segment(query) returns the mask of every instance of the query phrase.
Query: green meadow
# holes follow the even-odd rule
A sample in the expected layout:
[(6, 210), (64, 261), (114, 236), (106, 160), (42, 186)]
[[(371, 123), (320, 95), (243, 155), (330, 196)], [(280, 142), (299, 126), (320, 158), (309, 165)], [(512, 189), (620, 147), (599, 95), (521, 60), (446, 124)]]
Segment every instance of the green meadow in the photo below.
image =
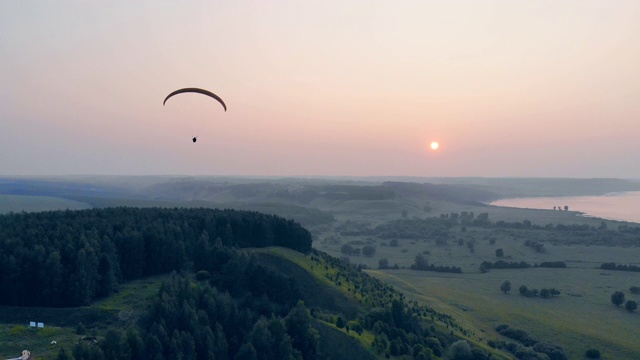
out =
[[(621, 225), (638, 225), (583, 217), (569, 211), (511, 209), (495, 207), (460, 206), (458, 211), (474, 211), (475, 215), (487, 212), (491, 221), (503, 220), (508, 222), (528, 220), (541, 226), (548, 224), (586, 224), (591, 228), (583, 232), (560, 232), (544, 229), (519, 229), (469, 226), (464, 229), (459, 225), (450, 228), (446, 244), (437, 244), (432, 237), (414, 238), (382, 238), (374, 231), (378, 225), (402, 219), (402, 214), (395, 209), (387, 213), (373, 212), (367, 217), (343, 213), (333, 228), (316, 233), (314, 247), (351, 263), (365, 265), (368, 273), (400, 289), (409, 297), (452, 316), (471, 331), (470, 337), (482, 342), (502, 340), (515, 341), (499, 335), (494, 328), (501, 324), (524, 330), (536, 339), (563, 347), (570, 359), (583, 359), (586, 350), (592, 348), (599, 349), (604, 359), (627, 359), (640, 358), (640, 344), (637, 340), (640, 329), (640, 316), (637, 311), (629, 312), (623, 306), (617, 307), (611, 303), (611, 293), (619, 290), (624, 292), (627, 300), (640, 301), (640, 296), (629, 293), (630, 286), (640, 286), (640, 273), (600, 270), (600, 264), (607, 262), (640, 265), (640, 244), (636, 236), (627, 238), (595, 230), (605, 222), (608, 229), (616, 230)], [(558, 269), (533, 267), (526, 269), (492, 269), (485, 273), (480, 272), (480, 264), (484, 261), (494, 262), (498, 260), (509, 262), (526, 262), (532, 265), (552, 261), (564, 261), (568, 268)], [(456, 266), (462, 269), (462, 274), (409, 270), (418, 253), (435, 266)], [(539, 297), (531, 298), (520, 295), (518, 289), (522, 284), (531, 289), (556, 288), (561, 295), (547, 299)], [(456, 211), (455, 205), (443, 203), (439, 206), (432, 203), (431, 211), (420, 213), (414, 209), (414, 219), (422, 219)], [(341, 251), (345, 243), (357, 249), (369, 245), (376, 248), (374, 256), (348, 255)], [(524, 244), (528, 239), (544, 243), (544, 252), (538, 252)], [(511, 283), (511, 291), (504, 295), (499, 288), (506, 279)], [(377, 269), (381, 258), (387, 259), (389, 266), (397, 269)], [(496, 249), (503, 249), (504, 256), (499, 258), (496, 254)], [(363, 235), (357, 232), (364, 228), (370, 232)], [(473, 242), (473, 252), (468, 244)]]
[[(368, 271), (373, 275), (404, 291), (407, 295), (428, 304), (438, 310), (452, 315), (463, 324), (476, 331), (475, 336), (494, 338), (500, 337), (494, 329), (497, 325), (506, 324), (526, 331), (535, 338), (562, 346), (571, 359), (580, 359), (588, 348), (598, 348), (607, 359), (636, 359), (640, 353), (640, 344), (637, 339), (640, 322), (640, 317), (636, 312), (630, 313), (622, 307), (617, 308), (609, 301), (612, 291), (626, 289), (640, 280), (638, 274), (588, 269), (535, 269), (493, 270), (485, 274), (445, 274), (407, 270)], [(562, 293), (558, 296), (550, 299), (523, 297), (517, 291), (521, 285), (533, 288), (554, 287)], [(500, 285), (505, 279), (512, 283), (512, 290), (504, 295), (500, 290)], [(626, 290), (627, 297), (640, 302), (640, 295), (630, 295)]]

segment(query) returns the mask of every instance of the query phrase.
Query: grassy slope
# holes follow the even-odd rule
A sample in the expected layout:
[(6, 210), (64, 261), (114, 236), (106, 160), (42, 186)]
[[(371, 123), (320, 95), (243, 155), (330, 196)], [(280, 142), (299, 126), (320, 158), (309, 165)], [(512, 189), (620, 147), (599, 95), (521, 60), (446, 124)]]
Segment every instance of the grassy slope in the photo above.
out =
[[(40, 359), (53, 359), (61, 346), (70, 351), (81, 336), (76, 334), (76, 327), (80, 321), (88, 328), (90, 334), (103, 335), (109, 327), (124, 328), (135, 323), (150, 300), (157, 292), (162, 281), (167, 276), (159, 276), (138, 280), (122, 285), (117, 293), (108, 298), (97, 301), (88, 307), (66, 308), (40, 308), (0, 307), (0, 358), (18, 356), (24, 348), (29, 350)], [(355, 318), (360, 306), (354, 297), (345, 288), (337, 288), (323, 276), (325, 271), (316, 266), (304, 255), (289, 249), (280, 248), (254, 249), (263, 264), (274, 267), (294, 278), (301, 286), (305, 295), (305, 302), (309, 307), (318, 306), (344, 314), (349, 319)], [(315, 327), (323, 337), (320, 342), (324, 352), (336, 359), (348, 358), (375, 359), (374, 353), (368, 348), (374, 336), (366, 331), (360, 336), (353, 332), (347, 333), (330, 324), (317, 320)], [(23, 319), (45, 322), (45, 329), (32, 329), (27, 326), (29, 320), (23, 321)], [(349, 354), (343, 352), (344, 348), (349, 348)], [(58, 341), (56, 345), (50, 344), (52, 340)]]
[[(100, 300), (87, 307), (67, 308), (40, 308), (6, 307), (0, 306), (0, 358), (18, 357), (22, 350), (27, 349), (39, 359), (53, 359), (58, 353), (61, 346), (70, 351), (82, 336), (75, 333), (77, 325), (81, 322), (88, 328), (90, 333), (102, 334), (109, 326), (121, 328), (128, 326), (135, 322), (149, 301), (157, 292), (162, 281), (167, 276), (157, 276), (138, 280), (122, 285), (119, 292), (105, 299)], [(28, 321), (37, 321), (46, 323), (44, 329), (28, 328)], [(54, 339), (58, 343), (54, 345), (50, 344)]]
[[(292, 262), (279, 262), (280, 269), (284, 270), (298, 281), (306, 277), (302, 285), (308, 293), (308, 298), (311, 302), (306, 305), (316, 304), (325, 308), (343, 312), (349, 318), (347, 314), (355, 305), (354, 301), (359, 299), (348, 291), (348, 283), (338, 288), (323, 276), (328, 271), (321, 267), (315, 266), (314, 262), (308, 257), (292, 250), (280, 248), (257, 249), (257, 251), (264, 254), (271, 254), (288, 259)], [(482, 335), (478, 336), (458, 334), (493, 355), (492, 359), (506, 359), (510, 358), (503, 353), (490, 348), (486, 345)], [(353, 338), (359, 340), (362, 347), (368, 350), (374, 335), (365, 331), (361, 337), (351, 331), (348, 335)], [(413, 290), (404, 284), (393, 281), (388, 282), (412, 298), (411, 293), (419, 293), (417, 289)], [(466, 329), (477, 330), (468, 324), (463, 324)], [(425, 304), (425, 299), (420, 296), (415, 299)], [(338, 331), (342, 331), (329, 324), (324, 324)], [(335, 269), (329, 268), (329, 273), (334, 273)], [(337, 289), (342, 295), (335, 294)], [(331, 294), (330, 297), (321, 294)], [(290, 267), (293, 262), (296, 266)]]
[[(358, 303), (359, 297), (349, 292), (347, 282), (339, 288), (325, 277), (325, 273), (335, 274), (336, 270), (330, 267), (326, 269), (316, 264), (303, 254), (286, 248), (271, 247), (264, 249), (256, 249), (257, 254), (261, 254), (260, 261), (265, 265), (274, 267), (295, 279), (302, 291), (306, 307), (316, 307), (343, 314), (347, 320), (354, 319), (362, 306)], [(316, 328), (325, 339), (321, 339), (321, 346), (324, 351), (329, 350), (332, 359), (351, 358), (357, 358), (361, 359), (376, 358), (370, 347), (374, 335), (366, 331), (361, 335), (351, 332), (347, 333), (331, 324), (321, 321), (317, 321)], [(345, 354), (343, 350), (345, 346), (349, 347), (351, 353)]]
[[(313, 264), (305, 255), (289, 249), (283, 248), (268, 248), (266, 249), (255, 249), (256, 253), (261, 254), (260, 262), (264, 265), (273, 267), (282, 272), (295, 279), (303, 291), (303, 299), (307, 307), (320, 307), (332, 311), (344, 314), (347, 318), (352, 319), (356, 316), (360, 306), (356, 302), (353, 294), (348, 293), (346, 285), (339, 289), (323, 275), (327, 272), (330, 273), (336, 273), (335, 269), (330, 269), (326, 271), (318, 266)], [(290, 261), (281, 261), (285, 259)]]

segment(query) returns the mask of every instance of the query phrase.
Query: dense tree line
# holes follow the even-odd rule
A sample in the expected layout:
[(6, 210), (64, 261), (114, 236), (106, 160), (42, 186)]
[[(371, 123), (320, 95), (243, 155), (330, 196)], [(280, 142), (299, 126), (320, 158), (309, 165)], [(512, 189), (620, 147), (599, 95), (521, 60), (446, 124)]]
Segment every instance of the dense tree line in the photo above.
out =
[(560, 291), (554, 288), (543, 288), (539, 290), (534, 288), (529, 288), (525, 285), (521, 285), (519, 289), (520, 295), (527, 297), (539, 297), (547, 299), (559, 295)]
[(505, 324), (501, 324), (496, 327), (496, 331), (501, 335), (510, 338), (519, 342), (521, 344), (500, 342), (496, 343), (490, 343), (490, 345), (506, 349), (512, 353), (519, 359), (535, 359), (566, 360), (568, 358), (561, 347), (556, 345), (540, 341), (529, 334), (524, 330), (512, 328)]
[(414, 263), (409, 267), (413, 270), (428, 271), (440, 272), (453, 273), (462, 273), (462, 269), (460, 267), (452, 266), (436, 266), (432, 264), (429, 264), (428, 259), (421, 254), (417, 254), (415, 258)]
[(531, 266), (530, 264), (523, 261), (519, 262), (509, 262), (500, 260), (493, 262), (487, 261), (483, 261), (480, 266), (481, 272), (485, 272), (492, 269), (521, 269), (530, 268)]
[(640, 266), (632, 265), (627, 265), (617, 264), (612, 262), (610, 263), (603, 263), (600, 267), (601, 269), (608, 270), (623, 271), (640, 272)]
[(544, 253), (545, 249), (543, 242), (570, 244), (626, 245), (637, 246), (640, 242), (640, 227), (631, 227), (627, 225), (620, 225), (617, 230), (608, 228), (604, 221), (599, 227), (583, 224), (535, 224), (526, 219), (520, 222), (491, 221), (487, 212), (476, 215), (472, 212), (442, 214), (438, 217), (418, 218), (410, 219), (406, 218), (390, 221), (372, 228), (369, 223), (345, 222), (344, 226), (339, 226), (335, 228), (344, 236), (375, 236), (382, 239), (400, 239), (433, 240), (438, 245), (447, 245), (449, 240), (455, 240), (455, 232), (460, 231), (466, 232), (470, 228), (498, 228), (508, 234), (522, 236), (528, 239), (525, 244), (537, 252)]
[(619, 226), (619, 231), (625, 233), (633, 234), (637, 234), (640, 235), (640, 226), (631, 226), (624, 224), (626, 225), (623, 225)]
[(86, 305), (96, 298), (110, 294), (119, 283), (141, 277), (185, 269), (208, 270), (220, 263), (215, 256), (224, 256), (218, 251), (221, 246), (249, 247), (284, 246), (303, 252), (309, 252), (311, 248), (311, 237), (308, 231), (295, 222), (275, 216), (246, 211), (199, 209), (115, 208), (0, 215), (0, 304), (27, 306), (69, 306)]
[(567, 267), (565, 262), (561, 261), (555, 261), (551, 262), (542, 262), (538, 264), (537, 264), (534, 266), (545, 268), (565, 268)]

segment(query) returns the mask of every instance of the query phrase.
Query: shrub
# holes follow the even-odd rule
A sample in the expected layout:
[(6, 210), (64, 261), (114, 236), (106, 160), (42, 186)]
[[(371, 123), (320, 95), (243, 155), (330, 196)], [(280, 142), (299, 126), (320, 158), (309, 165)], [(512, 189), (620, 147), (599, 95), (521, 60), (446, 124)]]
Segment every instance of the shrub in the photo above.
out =
[(76, 330), (76, 334), (80, 335), (84, 335), (87, 333), (87, 329), (83, 323), (81, 322), (77, 324)]
[(341, 246), (341, 253), (348, 255), (352, 254), (354, 252), (354, 248), (351, 245), (345, 244)]
[(533, 348), (525, 347), (521, 347), (513, 354), (515, 355), (517, 359), (532, 360), (546, 360), (550, 358), (545, 354), (539, 353), (532, 349)]
[(527, 286), (523, 285), (519, 287), (519, 293), (524, 296), (528, 293), (529, 290), (528, 290)]
[(533, 350), (539, 353), (547, 354), (551, 360), (567, 360), (567, 357), (562, 348), (556, 345), (551, 344), (547, 343), (539, 342), (533, 346)]
[(421, 254), (419, 254), (415, 256), (415, 258), (414, 263), (411, 268), (413, 269), (420, 270), (427, 270), (429, 267), (428, 259)]
[(204, 270), (201, 270), (196, 273), (196, 280), (201, 281), (206, 281), (211, 279), (212, 277), (210, 273), (208, 271)]
[(543, 298), (547, 298), (551, 297), (550, 291), (548, 289), (544, 288), (540, 290), (540, 296)]
[(454, 360), (466, 360), (471, 358), (471, 348), (469, 344), (466, 340), (459, 340), (451, 345), (450, 350), (451, 356), (450, 358)]
[(611, 301), (614, 305), (619, 306), (623, 304), (625, 300), (625, 296), (623, 292), (621, 291), (615, 291), (611, 296)]
[(633, 312), (637, 307), (637, 302), (633, 300), (627, 300), (625, 304), (625, 308), (630, 312)]
[(443, 348), (441, 343), (438, 338), (434, 337), (428, 337), (426, 340), (426, 346), (430, 348), (432, 350), (433, 354), (439, 357), (441, 357), (443, 353)]
[(349, 329), (355, 332), (359, 335), (361, 335), (364, 329), (363, 328), (359, 322), (360, 321), (354, 320), (350, 320), (346, 325)]
[(525, 331), (520, 329), (509, 328), (507, 325), (507, 328), (503, 328), (502, 330), (498, 330), (499, 334), (512, 339), (519, 341), (526, 346), (532, 346), (539, 342)]
[(601, 354), (599, 350), (591, 348), (586, 351), (585, 356), (590, 359), (599, 359), (601, 356)]

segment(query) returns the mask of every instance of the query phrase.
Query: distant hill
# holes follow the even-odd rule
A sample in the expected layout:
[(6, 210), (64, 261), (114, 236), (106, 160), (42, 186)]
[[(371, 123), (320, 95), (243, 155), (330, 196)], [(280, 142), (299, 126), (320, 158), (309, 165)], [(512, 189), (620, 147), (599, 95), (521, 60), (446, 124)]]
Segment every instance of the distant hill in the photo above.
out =
[(109, 198), (159, 200), (206, 201), (218, 203), (237, 202), (255, 203), (274, 202), (307, 206), (319, 200), (334, 201), (367, 200), (371, 201), (395, 199), (401, 196), (417, 196), (456, 201), (485, 201), (501, 197), (595, 195), (613, 192), (640, 190), (640, 181), (605, 178), (582, 179), (558, 178), (399, 178), (395, 180), (383, 180), (384, 178), (362, 178), (355, 180), (316, 178), (241, 178), (213, 177), (109, 176), (105, 177), (91, 176), (73, 177), (0, 177), (0, 194), (51, 196), (79, 200), (90, 198)]

